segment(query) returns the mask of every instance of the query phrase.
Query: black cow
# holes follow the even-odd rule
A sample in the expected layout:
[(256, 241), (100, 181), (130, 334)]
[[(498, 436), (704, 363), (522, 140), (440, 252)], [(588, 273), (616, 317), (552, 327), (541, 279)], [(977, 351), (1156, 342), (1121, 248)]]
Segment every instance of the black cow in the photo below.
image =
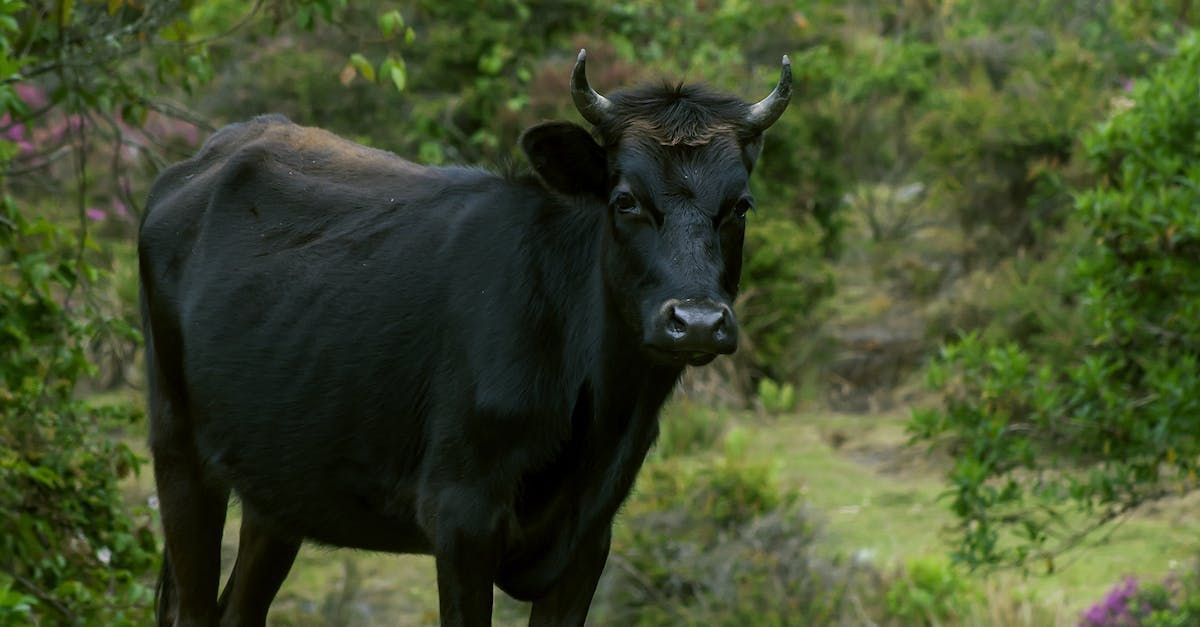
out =
[[(747, 185), (766, 130), (788, 106), (792, 73), (786, 56), (775, 91), (755, 105), (693, 86), (640, 88), (603, 97), (588, 86), (582, 50), (572, 76), (572, 96), (594, 133), (566, 121), (532, 126), (520, 139), (534, 173), (507, 177), (478, 169), (424, 167), (273, 115), (226, 127), (213, 135), (195, 157), (165, 170), (153, 186), (138, 243), (150, 387), (151, 445), (166, 542), (158, 603), (159, 625), (261, 624), (304, 539), (335, 546), (435, 556), (442, 625), (484, 625), (490, 621), (493, 583), (517, 599), (533, 601), (531, 625), (583, 624), (609, 548), (611, 523), (657, 434), (659, 410), (687, 364), (701, 365), (737, 347), (736, 323), (730, 305), (738, 289), (746, 213), (753, 205)], [(220, 543), (230, 489), (244, 504), (240, 541), (232, 577), (218, 599)]]

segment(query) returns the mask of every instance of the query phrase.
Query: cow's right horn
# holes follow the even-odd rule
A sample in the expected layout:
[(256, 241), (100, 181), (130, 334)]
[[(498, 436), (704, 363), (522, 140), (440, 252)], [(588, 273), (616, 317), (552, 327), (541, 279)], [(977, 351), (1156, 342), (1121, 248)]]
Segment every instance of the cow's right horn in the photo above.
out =
[(613, 108), (613, 103), (590, 87), (586, 74), (586, 49), (581, 49), (578, 55), (576, 64), (573, 71), (571, 83), (572, 95), (575, 104), (582, 117), (594, 125), (599, 126), (609, 117)]
[(781, 73), (777, 85), (767, 97), (752, 106), (746, 119), (747, 126), (755, 133), (761, 133), (777, 121), (786, 109), (790, 101), (792, 76), (791, 63), (788, 55), (783, 55)]

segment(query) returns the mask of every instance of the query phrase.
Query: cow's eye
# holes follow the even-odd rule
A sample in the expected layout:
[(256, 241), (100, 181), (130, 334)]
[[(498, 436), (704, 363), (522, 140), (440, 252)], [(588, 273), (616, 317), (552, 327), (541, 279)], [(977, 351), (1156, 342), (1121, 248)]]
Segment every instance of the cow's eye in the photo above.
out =
[(624, 214), (637, 214), (639, 209), (637, 202), (634, 196), (627, 192), (620, 192), (613, 198), (613, 205), (618, 212)]
[(740, 218), (744, 218), (753, 207), (753, 201), (747, 197), (743, 197), (737, 201), (734, 207), (735, 214)]

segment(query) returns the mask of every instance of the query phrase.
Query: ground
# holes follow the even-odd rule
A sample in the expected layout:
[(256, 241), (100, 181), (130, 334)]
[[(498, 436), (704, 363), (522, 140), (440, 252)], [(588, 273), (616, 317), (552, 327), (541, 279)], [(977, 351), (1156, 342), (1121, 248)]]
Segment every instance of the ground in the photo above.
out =
[[(782, 488), (798, 490), (807, 503), (825, 517), (827, 549), (870, 561), (886, 572), (908, 559), (948, 552), (943, 528), (952, 518), (941, 499), (943, 462), (920, 448), (907, 447), (904, 413), (857, 415), (812, 412), (769, 417), (743, 413), (721, 414), (747, 435), (747, 454), (776, 462)], [(417, 556), (396, 556), (305, 546), (272, 609), (271, 625), (319, 626), (436, 625), (437, 597), (432, 558)], [(1200, 502), (1196, 496), (1155, 504), (1068, 557), (1053, 575), (1025, 577), (1012, 573), (973, 575), (987, 595), (1016, 595), (1060, 625), (1076, 625), (1080, 613), (1128, 573), (1155, 579), (1191, 556), (1181, 549), (1193, 545), (1200, 532), (1200, 517), (1193, 516)], [(497, 593), (496, 625), (517, 625), (525, 623), (528, 608)], [(233, 504), (226, 529), (223, 562), (227, 573), (235, 556), (239, 508)], [(144, 502), (152, 495), (152, 479), (148, 467), (127, 486), (130, 499)], [(670, 420), (687, 407), (678, 404), (668, 409), (663, 420)], [(143, 438), (135, 435), (128, 439), (144, 450)], [(1041, 624), (1042, 619), (1027, 619), (1026, 624)]]

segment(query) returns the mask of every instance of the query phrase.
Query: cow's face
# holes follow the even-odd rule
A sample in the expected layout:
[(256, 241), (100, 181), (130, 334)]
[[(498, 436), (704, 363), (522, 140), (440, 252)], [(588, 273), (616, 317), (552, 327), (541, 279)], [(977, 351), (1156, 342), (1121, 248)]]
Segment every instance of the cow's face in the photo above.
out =
[(621, 295), (618, 304), (627, 320), (641, 328), (644, 346), (658, 359), (699, 364), (710, 362), (717, 354), (731, 353), (737, 348), (737, 324), (732, 308), (740, 279), (745, 222), (753, 201), (747, 186), (751, 164), (741, 157), (743, 152), (734, 137), (719, 137), (702, 146), (660, 146), (655, 142), (629, 137), (610, 150), (608, 209), (611, 239), (607, 250), (605, 274), (612, 293)]
[(626, 323), (640, 331), (644, 351), (662, 363), (700, 365), (736, 350), (738, 330), (732, 306), (740, 280), (745, 223), (754, 203), (747, 183), (760, 149), (762, 133), (786, 108), (791, 69), (786, 60), (780, 84), (769, 98), (753, 106), (694, 87), (663, 87), (616, 94), (609, 100), (587, 87), (582, 52), (573, 78), (576, 103), (585, 117), (595, 125), (599, 144), (581, 126), (557, 121), (533, 127), (522, 137), (522, 145), (540, 177), (552, 189), (564, 194), (594, 197), (604, 203), (608, 225), (603, 267), (607, 290)]

